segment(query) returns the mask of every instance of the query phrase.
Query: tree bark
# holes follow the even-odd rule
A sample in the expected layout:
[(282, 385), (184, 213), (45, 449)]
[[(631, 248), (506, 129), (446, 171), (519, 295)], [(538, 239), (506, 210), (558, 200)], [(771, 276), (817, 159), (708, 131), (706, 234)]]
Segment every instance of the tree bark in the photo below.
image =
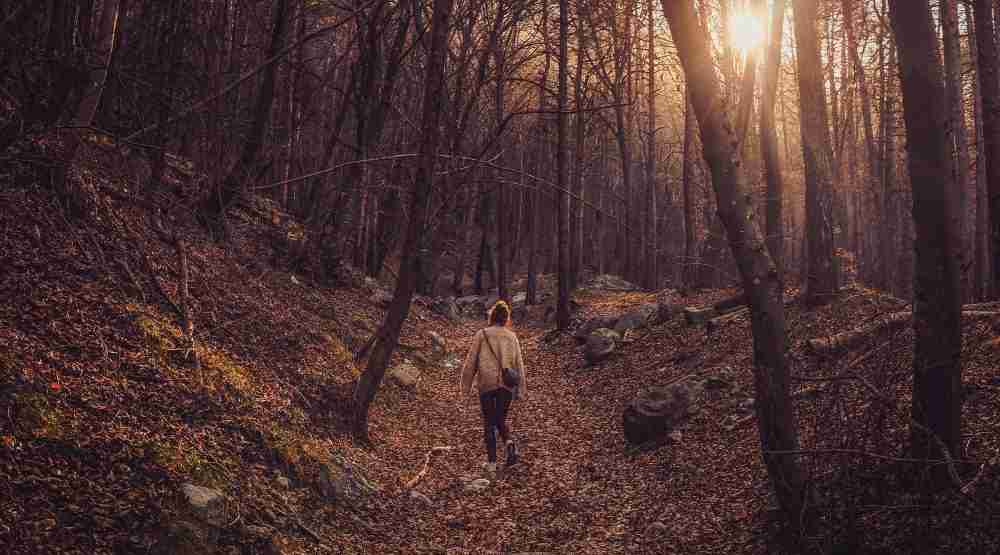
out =
[(831, 300), (837, 289), (836, 267), (833, 262), (832, 182), (833, 174), (833, 161), (822, 72), (823, 68), (817, 33), (817, 0), (794, 0), (794, 24), (798, 61), (798, 82), (801, 109), (800, 122), (805, 170), (806, 196), (806, 216), (808, 260), (805, 282), (805, 300), (807, 304), (821, 304)]
[(1000, 82), (998, 78), (998, 58), (994, 27), (994, 9), (991, 0), (975, 0), (975, 27), (979, 73), (980, 79), (979, 83), (982, 102), (983, 137), (987, 187), (983, 188), (988, 196), (989, 225), (991, 257), (991, 271), (988, 294), (991, 299), (1000, 293)]
[[(914, 304), (914, 390), (912, 398), (912, 417), (939, 437), (954, 458), (961, 456), (961, 346), (960, 291), (961, 241), (959, 230), (958, 192), (955, 187), (952, 152), (947, 135), (939, 132), (946, 128), (949, 115), (935, 32), (928, 0), (889, 0), (890, 13), (898, 49), (910, 176), (913, 184), (913, 211), (916, 228), (916, 270)], [(923, 430), (911, 426), (911, 446), (914, 456), (934, 458), (944, 455)]]
[(654, 4), (653, 0), (648, 0), (647, 6), (648, 16), (647, 24), (648, 40), (648, 87), (647, 91), (648, 113), (646, 168), (647, 189), (648, 199), (646, 209), (646, 224), (643, 229), (647, 237), (644, 241), (647, 248), (645, 255), (645, 281), (647, 288), (654, 290), (658, 289), (659, 281), (659, 270), (658, 265), (660, 237), (659, 237), (657, 208), (658, 200), (656, 181), (656, 121), (655, 68)]
[(749, 198), (749, 189), (736, 145), (737, 141), (727, 110), (728, 104), (716, 78), (707, 29), (699, 25), (691, 3), (686, 0), (662, 0), (662, 7), (670, 28), (691, 92), (690, 96), (701, 132), (704, 157), (710, 168), (718, 202), (720, 217), (724, 223), (751, 308), (754, 346), (754, 375), (757, 413), (763, 457), (780, 503), (795, 529), (800, 529), (805, 518), (803, 500), (803, 476), (795, 458), (772, 453), (798, 449), (797, 428), (789, 396), (788, 371), (785, 355), (785, 323), (781, 281), (767, 250)]
[(972, 9), (966, 6), (966, 24), (969, 31), (969, 50), (972, 61), (976, 66), (975, 76), (972, 81), (974, 101), (974, 129), (976, 136), (975, 195), (976, 199), (975, 212), (974, 280), (972, 296), (974, 300), (982, 300), (988, 296), (991, 260), (989, 256), (988, 227), (989, 215), (988, 208), (983, 119), (983, 110), (980, 81), (982, 77), (978, 65), (978, 48)]
[(784, 187), (775, 126), (774, 109), (781, 62), (782, 34), (786, 0), (774, 0), (771, 22), (771, 35), (767, 51), (764, 72), (763, 96), (761, 104), (760, 127), (761, 154), (763, 159), (767, 186), (766, 211), (766, 233), (768, 249), (775, 266), (780, 281), (784, 282), (784, 234), (783, 207)]
[(420, 155), (413, 186), (411, 215), (408, 223), (402, 262), (394, 294), (366, 367), (359, 379), (354, 396), (353, 434), (359, 441), (368, 442), (368, 417), (369, 409), (384, 376), (391, 357), (397, 345), (400, 331), (407, 315), (417, 283), (419, 259), (418, 247), (425, 230), (428, 211), (427, 202), (430, 198), (440, 136), (440, 123), (445, 84), (444, 70), (452, 0), (434, 0), (431, 31), (423, 98)]
[(558, 293), (556, 317), (558, 330), (567, 330), (570, 323), (569, 299), (570, 289), (568, 237), (569, 197), (566, 193), (567, 181), (567, 112), (568, 42), (568, 0), (559, 0), (559, 56), (558, 65), (559, 83), (558, 88), (557, 157), (557, 189), (556, 193), (558, 205)]
[(684, 137), (682, 172), (683, 203), (685, 236), (682, 280), (684, 287), (690, 288), (696, 285), (698, 272), (696, 264), (697, 238), (695, 224), (696, 203), (694, 177), (697, 125), (691, 102), (690, 85), (685, 85)]
[[(949, 121), (950, 139), (949, 144), (953, 144), (954, 160), (959, 198), (958, 203), (960, 222), (961, 251), (964, 256), (973, 251), (967, 216), (970, 183), (969, 172), (970, 165), (963, 95), (963, 76), (961, 60), (961, 47), (958, 20), (957, 0), (941, 0), (941, 13), (945, 69), (945, 83), (950, 114)], [(967, 292), (974, 276), (963, 271), (963, 289)]]

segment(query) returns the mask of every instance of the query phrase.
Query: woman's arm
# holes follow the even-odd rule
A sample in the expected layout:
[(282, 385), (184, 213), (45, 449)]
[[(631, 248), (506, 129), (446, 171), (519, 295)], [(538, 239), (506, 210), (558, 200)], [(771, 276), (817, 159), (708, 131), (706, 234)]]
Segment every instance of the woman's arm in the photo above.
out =
[(528, 390), (525, 367), (523, 360), (521, 347), (517, 337), (515, 334), (515, 345), (516, 349), (515, 360), (515, 364), (520, 373), (521, 379), (518, 392), (521, 397), (526, 397)]
[(482, 331), (478, 331), (474, 336), (461, 371), (460, 378), (460, 384), (459, 401), (463, 403), (471, 388), (473, 380), (478, 370), (478, 365), (476, 364), (481, 346), (482, 335)]

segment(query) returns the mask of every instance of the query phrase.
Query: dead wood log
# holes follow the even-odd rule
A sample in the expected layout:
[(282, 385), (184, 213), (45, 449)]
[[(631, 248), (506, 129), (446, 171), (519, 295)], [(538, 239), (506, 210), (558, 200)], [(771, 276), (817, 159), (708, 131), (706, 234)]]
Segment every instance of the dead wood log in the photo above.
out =
[(744, 292), (737, 295), (714, 303), (713, 308), (721, 314), (723, 314), (747, 305), (747, 298)]
[(706, 333), (710, 334), (726, 324), (737, 320), (744, 316), (749, 315), (749, 307), (744, 306), (710, 319), (706, 323)]
[[(831, 336), (814, 338), (807, 341), (807, 350), (815, 355), (829, 354), (853, 348), (869, 337), (876, 334), (898, 330), (909, 323), (912, 317), (912, 311), (902, 311), (886, 314), (867, 324)], [(965, 318), (979, 319), (986, 318), (1000, 317), (1000, 311), (963, 310), (961, 315)]]

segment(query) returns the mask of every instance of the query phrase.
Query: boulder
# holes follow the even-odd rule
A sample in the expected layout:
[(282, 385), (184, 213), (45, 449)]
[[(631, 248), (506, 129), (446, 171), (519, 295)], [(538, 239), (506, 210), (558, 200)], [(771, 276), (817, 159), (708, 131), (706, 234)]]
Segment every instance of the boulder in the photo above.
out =
[(584, 353), (584, 357), (589, 364), (594, 364), (602, 361), (608, 358), (614, 351), (617, 345), (621, 340), (621, 336), (613, 330), (605, 328), (600, 328), (593, 331), (587, 338)]
[(613, 328), (618, 334), (623, 335), (630, 330), (646, 328), (654, 323), (658, 314), (658, 306), (654, 303), (647, 303), (627, 313), (617, 320)]
[(456, 299), (456, 303), (461, 313), (467, 317), (480, 319), (485, 317), (486, 303), (486, 299), (481, 296), (464, 296)]
[(421, 377), (421, 373), (419, 369), (410, 362), (404, 362), (390, 369), (389, 376), (393, 381), (403, 388), (411, 390), (415, 389)]
[(618, 319), (617, 317), (609, 317), (600, 316), (589, 319), (582, 324), (573, 332), (573, 337), (577, 342), (581, 344), (586, 342), (588, 337), (596, 330), (602, 328), (613, 329)]
[(431, 342), (433, 352), (436, 357), (443, 358), (448, 352), (446, 340), (441, 335), (433, 331), (428, 331), (426, 335), (427, 335)]
[(602, 274), (596, 276), (587, 282), (582, 288), (586, 289), (623, 292), (639, 291), (641, 288), (633, 283), (629, 282), (618, 276), (607, 274)]
[(626, 406), (623, 415), (623, 428), (625, 437), (628, 442), (635, 445), (641, 444), (668, 434), (687, 417), (694, 397), (695, 388), (686, 380), (663, 387), (659, 386), (650, 388), (642, 392)]
[(231, 520), (232, 512), (225, 494), (218, 490), (184, 482), (181, 486), (181, 494), (185, 502), (188, 511), (199, 520), (207, 524), (218, 527), (223, 527)]
[(336, 501), (350, 505), (354, 505), (362, 501), (378, 489), (365, 478), (359, 468), (340, 457), (334, 456), (330, 462), (324, 462), (320, 465), (318, 485), (320, 491), (323, 495)]
[(684, 307), (682, 306), (666, 302), (659, 302), (657, 305), (657, 312), (654, 324), (661, 324), (671, 321), (675, 317), (683, 313)]
[(433, 301), (430, 306), (432, 311), (451, 320), (455, 321), (460, 320), (462, 315), (459, 306), (456, 301), (455, 297), (448, 297), (438, 298)]
[(224, 494), (218, 490), (188, 483), (183, 483), (177, 496), (178, 506), (177, 517), (164, 523), (160, 528), (156, 544), (151, 553), (159, 555), (197, 555), (214, 552), (220, 536), (220, 529), (231, 523), (236, 512)]
[(489, 488), (490, 484), (489, 480), (483, 478), (479, 478), (469, 482), (465, 484), (465, 491), (472, 493), (480, 493), (484, 491)]

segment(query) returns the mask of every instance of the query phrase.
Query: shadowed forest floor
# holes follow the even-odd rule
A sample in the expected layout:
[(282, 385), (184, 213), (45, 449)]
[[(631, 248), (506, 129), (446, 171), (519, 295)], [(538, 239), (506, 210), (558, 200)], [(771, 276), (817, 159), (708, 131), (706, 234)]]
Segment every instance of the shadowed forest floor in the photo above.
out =
[[(638, 331), (608, 361), (586, 368), (579, 348), (568, 334), (543, 342), (549, 327), (534, 319), (517, 323), (531, 384), (530, 400), (515, 403), (511, 420), (525, 460), (480, 493), (466, 492), (464, 478), (477, 477), (485, 457), (478, 405), (457, 406), (457, 370), (479, 320), (449, 321), (429, 310), (429, 299), (417, 299), (393, 364), (428, 351), (427, 331), (437, 331), (449, 344), (446, 357), (419, 363), (422, 377), (413, 390), (385, 381), (370, 416), (374, 448), (360, 449), (348, 437), (346, 422), (357, 366), (351, 357), (381, 321), (383, 310), (370, 300), (376, 283), (331, 289), (287, 268), (276, 238), (301, 232), (292, 220), (274, 221), (264, 200), (247, 201), (232, 211), (230, 241), (212, 242), (194, 220), (177, 219), (169, 225), (189, 241), (192, 306), (201, 373), (185, 357), (176, 305), (180, 272), (174, 247), (156, 233), (144, 208), (101, 172), (100, 160), (81, 172), (105, 185), (89, 218), (67, 219), (52, 195), (36, 185), (0, 186), (0, 298), (0, 553), (149, 553), (177, 513), (177, 488), (185, 482), (216, 488), (233, 499), (236, 509), (219, 532), (219, 553), (447, 553), (534, 552), (571, 553), (997, 553), (1000, 530), (997, 418), (1000, 402), (995, 335), (987, 321), (965, 322), (965, 451), (963, 479), (984, 471), (972, 495), (910, 493), (902, 482), (923, 467), (898, 460), (907, 435), (911, 330), (874, 338), (851, 353), (831, 358), (807, 356), (803, 343), (905, 307), (901, 301), (852, 284), (826, 307), (808, 311), (788, 301), (789, 358), (795, 380), (792, 385), (803, 449), (852, 451), (803, 456), (820, 507), (817, 540), (789, 549), (761, 459), (752, 405), (751, 340), (747, 319), (738, 318), (711, 333), (678, 319)], [(637, 452), (627, 449), (621, 430), (622, 410), (641, 388), (685, 377), (720, 377), (724, 386), (703, 392), (676, 439)], [(580, 290), (578, 319), (615, 314), (654, 300), (698, 307), (731, 296), (735, 290), (708, 291), (682, 297), (675, 291), (624, 293)], [(333, 501), (317, 487), (319, 471), (333, 456), (345, 459), (363, 471), (379, 490), (358, 504)], [(825, 380), (855, 370), (898, 403), (887, 409), (850, 380)], [(404, 485), (418, 473), (432, 447), (453, 447), (434, 456), (414, 498)]]

